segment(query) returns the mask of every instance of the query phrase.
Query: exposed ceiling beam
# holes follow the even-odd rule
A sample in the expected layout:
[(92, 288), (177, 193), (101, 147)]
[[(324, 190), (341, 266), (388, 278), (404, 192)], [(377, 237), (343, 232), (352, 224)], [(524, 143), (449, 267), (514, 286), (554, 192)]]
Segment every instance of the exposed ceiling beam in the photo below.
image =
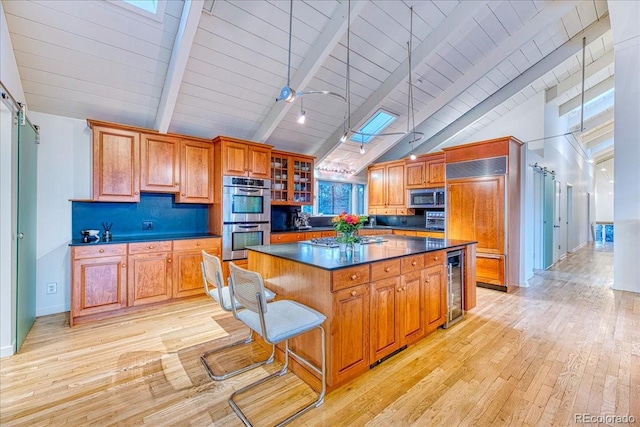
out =
[[(348, 12), (349, 2), (343, 1), (330, 19), (325, 28), (307, 54), (291, 78), (290, 85), (295, 91), (302, 91), (309, 83), (346, 32), (348, 27), (346, 17)], [(283, 102), (275, 102), (252, 136), (250, 140), (261, 142), (266, 141), (286, 115), (293, 103)], [(369, 1), (358, 0), (351, 6), (351, 22), (355, 19), (364, 8)]]
[[(584, 96), (584, 103), (588, 102), (607, 92), (615, 87), (614, 76), (611, 76), (585, 91)], [(582, 101), (582, 95), (580, 94), (559, 106), (559, 115), (563, 116), (567, 114), (580, 106)]]
[[(546, 102), (550, 102), (552, 101), (561, 95), (582, 84), (582, 70), (580, 70), (546, 91)], [(596, 60), (586, 66), (585, 73), (585, 80), (593, 76), (597, 73), (610, 65), (614, 62), (614, 53), (612, 49)]]
[(614, 131), (610, 131), (605, 133), (601, 135), (586, 142), (587, 148), (592, 149), (607, 141), (613, 141), (614, 137)]
[[(596, 128), (614, 120), (614, 111), (612, 107), (600, 113), (587, 119), (585, 119), (584, 124), (583, 133), (588, 131)], [(569, 128), (570, 132), (580, 131), (580, 125), (579, 123)]]
[(614, 147), (612, 144), (612, 146), (598, 154), (597, 156), (593, 157), (594, 163), (598, 164), (614, 158)]
[(167, 133), (173, 114), (177, 98), (184, 75), (190, 52), (199, 23), (203, 8), (204, 0), (185, 0), (179, 26), (176, 36), (172, 52), (155, 121), (155, 128), (162, 133)]
[[(420, 67), (435, 50), (455, 33), (457, 28), (461, 27), (480, 11), (486, 5), (487, 1), (475, 1), (471, 2), (461, 2), (412, 52), (413, 69)], [(406, 83), (408, 78), (409, 64), (408, 58), (401, 63), (370, 97), (366, 99), (356, 111), (351, 114), (350, 123), (358, 123), (374, 112), (383, 101), (400, 86)], [(314, 154), (317, 165), (321, 162), (336, 148), (341, 144), (340, 139), (344, 131), (340, 126)], [(397, 142), (398, 137), (391, 137), (393, 143)], [(364, 163), (369, 156), (363, 156)]]
[[(416, 154), (427, 153), (438, 148), (451, 138), (504, 102), (565, 61), (571, 56), (579, 52), (582, 47), (582, 38), (586, 37), (588, 42), (600, 37), (610, 29), (609, 16), (605, 15), (593, 23), (521, 74), (430, 138), (416, 148)], [(398, 144), (380, 160), (390, 160), (404, 157), (408, 155), (410, 150), (407, 144)], [(424, 122), (416, 130), (426, 127)]]
[(583, 132), (582, 138), (583, 142), (588, 142), (606, 133), (613, 132), (614, 128), (614, 123), (610, 122), (600, 127), (596, 128), (589, 132)]

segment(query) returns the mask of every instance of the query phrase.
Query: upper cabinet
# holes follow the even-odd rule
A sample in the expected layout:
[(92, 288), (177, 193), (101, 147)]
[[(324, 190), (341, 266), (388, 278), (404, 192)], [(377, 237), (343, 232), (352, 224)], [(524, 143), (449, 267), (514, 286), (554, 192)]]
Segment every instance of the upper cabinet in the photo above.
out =
[(93, 200), (98, 201), (129, 202), (136, 202), (140, 200), (140, 182), (139, 175), (140, 153), (140, 133), (132, 130), (106, 126), (88, 121), (93, 133)]
[(438, 153), (419, 157), (415, 160), (406, 159), (406, 189), (421, 188), (425, 188), (444, 187), (445, 183), (445, 171), (444, 154)]
[(214, 149), (213, 144), (206, 142), (202, 142), (186, 139), (182, 139), (180, 146), (180, 190), (176, 197), (176, 203), (199, 203), (206, 204), (213, 203), (214, 199), (213, 168), (214, 156)]
[(271, 201), (273, 205), (313, 205), (314, 174), (314, 158), (286, 152), (272, 151), (271, 160)]
[(270, 179), (270, 170), (271, 146), (222, 136), (220, 136), (214, 139), (214, 143), (221, 145), (220, 150), (222, 170), (222, 175), (239, 176), (266, 179)]
[(214, 151), (212, 141), (177, 135), (155, 133), (150, 130), (115, 124), (88, 120), (93, 133), (93, 201), (136, 202), (140, 200), (140, 191), (149, 192), (176, 193), (176, 203), (213, 203), (213, 159)]
[(386, 215), (403, 215), (412, 214), (413, 210), (407, 209), (406, 204), (405, 169), (405, 162), (405, 160), (376, 164), (369, 167), (368, 176), (368, 192), (369, 214)]
[(180, 181), (180, 138), (166, 135), (141, 133), (141, 163), (140, 167), (141, 187), (141, 191), (152, 192), (161, 192), (170, 193), (179, 191)]

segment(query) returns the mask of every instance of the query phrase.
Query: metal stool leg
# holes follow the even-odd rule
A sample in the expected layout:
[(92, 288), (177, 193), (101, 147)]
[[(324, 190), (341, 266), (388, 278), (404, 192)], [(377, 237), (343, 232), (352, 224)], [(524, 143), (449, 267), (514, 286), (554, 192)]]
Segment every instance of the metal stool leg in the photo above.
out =
[(220, 381), (240, 374), (265, 364), (269, 364), (274, 361), (275, 351), (275, 345), (272, 345), (272, 350), (270, 356), (266, 359), (251, 364), (228, 372), (220, 373), (216, 373), (206, 360), (210, 355), (218, 353), (228, 349), (241, 346), (250, 345), (253, 343), (253, 339), (251, 329), (249, 332), (249, 336), (243, 340), (232, 343), (219, 348), (208, 351), (202, 354), (200, 358), (201, 361), (211, 379), (216, 381)]

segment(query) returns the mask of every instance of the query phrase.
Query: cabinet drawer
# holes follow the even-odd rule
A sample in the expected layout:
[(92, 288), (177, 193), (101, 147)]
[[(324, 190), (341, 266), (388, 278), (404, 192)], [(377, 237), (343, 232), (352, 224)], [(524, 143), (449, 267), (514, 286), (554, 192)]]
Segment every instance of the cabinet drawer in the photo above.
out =
[(305, 240), (308, 240), (314, 238), (321, 238), (322, 236), (322, 232), (318, 231), (314, 231), (316, 232), (306, 232), (305, 235)]
[(506, 286), (505, 279), (505, 256), (503, 255), (483, 254), (477, 253), (476, 260), (476, 281), (490, 284)]
[(373, 263), (371, 265), (371, 279), (374, 281), (400, 275), (400, 260), (390, 260)]
[(129, 246), (128, 251), (130, 255), (137, 254), (151, 253), (164, 252), (168, 252), (172, 251), (172, 241), (154, 241), (150, 242), (130, 243)]
[(219, 250), (221, 246), (221, 238), (205, 238), (201, 239), (173, 240), (173, 251), (194, 250)]
[(79, 259), (100, 257), (109, 256), (119, 256), (127, 254), (127, 244), (106, 244), (102, 245), (82, 246), (73, 247), (73, 259)]
[(330, 230), (332, 231), (322, 231), (321, 233), (321, 237), (335, 237), (336, 235), (336, 231), (334, 230)]
[(305, 233), (284, 233), (280, 234), (271, 234), (270, 243), (281, 243), (301, 241), (305, 240)]
[(358, 285), (368, 283), (370, 280), (369, 269), (369, 265), (364, 265), (362, 266), (356, 266), (338, 270), (332, 273), (332, 291), (349, 288)]
[(425, 254), (425, 266), (430, 267), (428, 266), (439, 265), (444, 264), (446, 257), (446, 253), (443, 251), (436, 251), (434, 252), (429, 252)]
[(425, 264), (425, 260), (424, 255), (420, 255), (408, 256), (401, 259), (401, 271), (403, 274), (409, 272), (419, 270), (424, 268)]

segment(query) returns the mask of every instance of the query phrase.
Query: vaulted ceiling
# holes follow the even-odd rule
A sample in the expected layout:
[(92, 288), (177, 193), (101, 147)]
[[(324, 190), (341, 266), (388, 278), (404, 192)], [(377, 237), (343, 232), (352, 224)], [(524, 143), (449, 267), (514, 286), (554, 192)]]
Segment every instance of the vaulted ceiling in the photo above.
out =
[[(574, 131), (580, 134), (585, 153), (599, 161), (613, 156), (613, 46), (606, 1), (532, 1), (320, 0), (295, 0), (290, 16), (290, 1), (242, 0), (161, 1), (162, 14), (155, 18), (141, 15), (118, 0), (57, 1), (2, 1), (29, 110), (81, 119), (91, 118), (207, 138), (223, 135), (273, 144), (278, 149), (316, 156), (318, 167), (359, 172), (372, 162), (408, 156), (411, 150), (423, 154), (472, 134), (540, 92), (558, 108), (559, 115), (568, 115)], [(406, 132), (409, 118), (415, 119), (415, 129), (426, 136), (410, 146), (408, 135), (375, 137), (360, 154), (360, 143), (339, 141), (347, 125), (354, 129), (380, 107), (398, 115), (388, 132)], [(281, 88), (287, 84), (289, 67), (289, 19), (291, 15), (290, 86), (297, 91), (332, 91), (349, 98), (349, 105), (337, 97), (315, 94), (303, 96), (292, 103), (277, 101)], [(411, 5), (414, 9), (412, 49), (413, 113), (408, 111), (409, 67), (407, 47), (410, 37)], [(296, 122), (302, 108), (307, 113), (305, 125)], [(583, 37), (586, 44), (583, 69)], [(347, 68), (347, 39), (350, 48)], [(347, 94), (347, 69), (350, 89)]]

